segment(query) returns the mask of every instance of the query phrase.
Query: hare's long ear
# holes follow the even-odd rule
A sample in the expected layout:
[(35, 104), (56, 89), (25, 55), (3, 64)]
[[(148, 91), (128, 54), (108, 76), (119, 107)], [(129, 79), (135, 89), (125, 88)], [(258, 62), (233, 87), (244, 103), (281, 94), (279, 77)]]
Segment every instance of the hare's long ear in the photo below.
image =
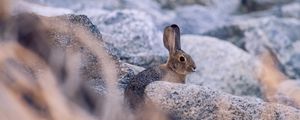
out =
[(181, 46), (180, 37), (180, 28), (175, 24), (174, 24), (170, 26), (174, 29), (175, 33), (175, 47), (177, 50), (181, 50)]
[(180, 44), (180, 31), (178, 26), (176, 25), (170, 25), (172, 26), (167, 26), (164, 30), (163, 40), (164, 42), (164, 46), (168, 49), (170, 53), (174, 53), (176, 50), (180, 50), (181, 49)]

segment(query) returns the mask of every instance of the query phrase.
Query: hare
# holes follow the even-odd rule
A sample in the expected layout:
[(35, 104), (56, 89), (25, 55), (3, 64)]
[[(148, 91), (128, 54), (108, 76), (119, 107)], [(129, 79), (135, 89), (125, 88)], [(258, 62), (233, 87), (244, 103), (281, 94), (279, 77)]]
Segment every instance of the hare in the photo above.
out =
[(144, 99), (143, 97), (144, 95), (144, 91), (146, 86), (152, 82), (157, 81), (166, 81), (178, 83), (185, 83), (185, 79), (188, 74), (192, 72), (195, 72), (196, 66), (193, 60), (190, 55), (189, 55), (182, 50), (181, 51), (180, 36), (180, 29), (176, 24), (172, 24), (174, 25), (168, 26), (164, 29), (163, 40), (165, 48), (167, 48), (169, 52), (169, 56), (167, 62), (167, 63), (156, 66), (151, 67), (137, 74), (128, 85), (125, 90), (125, 99), (128, 103), (130, 108), (135, 109), (140, 106)]

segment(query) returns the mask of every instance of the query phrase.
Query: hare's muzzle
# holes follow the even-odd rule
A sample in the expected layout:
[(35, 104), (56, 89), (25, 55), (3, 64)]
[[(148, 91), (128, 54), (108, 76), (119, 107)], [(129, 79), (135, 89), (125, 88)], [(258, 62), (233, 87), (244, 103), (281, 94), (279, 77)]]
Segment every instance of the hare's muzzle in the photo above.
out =
[(191, 67), (192, 72), (196, 72), (196, 67)]

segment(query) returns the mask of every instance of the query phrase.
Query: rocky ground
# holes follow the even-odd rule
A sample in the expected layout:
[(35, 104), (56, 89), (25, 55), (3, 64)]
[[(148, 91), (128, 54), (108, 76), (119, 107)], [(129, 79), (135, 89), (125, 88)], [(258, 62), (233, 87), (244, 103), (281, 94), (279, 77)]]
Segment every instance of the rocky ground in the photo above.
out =
[[(128, 82), (130, 78), (147, 67), (165, 62), (167, 58), (167, 50), (163, 47), (162, 36), (162, 31), (165, 26), (174, 23), (178, 24), (181, 28), (182, 32), (182, 49), (191, 55), (197, 65), (197, 71), (189, 76), (186, 85), (181, 85), (169, 83), (159, 82), (152, 84), (148, 87), (146, 93), (150, 99), (162, 105), (164, 109), (179, 113), (176, 117), (183, 119), (215, 119), (220, 118), (231, 119), (300, 119), (300, 111), (294, 106), (290, 107), (282, 105), (268, 103), (264, 102), (264, 90), (259, 81), (258, 75), (260, 71), (260, 62), (257, 55), (264, 51), (264, 46), (267, 46), (274, 52), (280, 63), (282, 72), (292, 81), (298, 83), (300, 76), (300, 0), (294, 0), (179, 0), (90, 0), (86, 1), (80, 0), (27, 0), (23, 1), (15, 1), (13, 15), (25, 11), (33, 12), (40, 15), (53, 17), (67, 14), (71, 14), (67, 18), (80, 23), (88, 27), (93, 33), (104, 41), (108, 52), (115, 57), (120, 65), (120, 79), (119, 83), (121, 92)], [(89, 74), (86, 78), (90, 80), (89, 84), (100, 94), (105, 94), (105, 88), (101, 79), (100, 75), (95, 72), (94, 68), (84, 67)], [(93, 61), (88, 59), (86, 66), (93, 66)], [(60, 40), (65, 38), (56, 38)], [(66, 43), (62, 42), (58, 44)]]

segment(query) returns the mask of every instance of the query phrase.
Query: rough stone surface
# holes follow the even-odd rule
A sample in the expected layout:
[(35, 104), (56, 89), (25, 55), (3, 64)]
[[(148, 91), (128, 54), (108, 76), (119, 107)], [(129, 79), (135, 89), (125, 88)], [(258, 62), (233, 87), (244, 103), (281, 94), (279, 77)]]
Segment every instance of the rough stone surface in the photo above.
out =
[(191, 55), (195, 62), (198, 70), (190, 75), (187, 82), (200, 85), (209, 86), (212, 88), (222, 90), (226, 92), (231, 94), (238, 95), (261, 96), (260, 88), (256, 78), (256, 66), (255, 59), (248, 54), (232, 44), (228, 42), (220, 40), (215, 38), (190, 35), (183, 35), (182, 38), (182, 49), (186, 52)]
[(282, 13), (283, 17), (295, 18), (300, 19), (300, 3), (292, 3), (282, 6)]
[[(124, 82), (128, 81), (132, 77), (139, 72), (143, 70), (143, 68), (132, 65), (119, 61), (118, 55), (119, 51), (110, 44), (102, 40), (102, 35), (96, 26), (91, 22), (87, 16), (81, 15), (63, 15), (65, 16), (53, 17), (49, 18), (52, 20), (50, 24), (53, 24), (59, 21), (65, 21), (71, 23), (64, 27), (71, 29), (67, 33), (58, 31), (54, 26), (53, 31), (49, 32), (49, 36), (53, 42), (53, 47), (58, 49), (64, 51), (68, 48), (76, 49), (77, 51), (81, 53), (81, 62), (77, 65), (80, 66), (80, 77), (83, 81), (87, 81), (86, 85), (87, 84), (99, 94), (105, 94), (106, 92), (105, 82), (102, 78), (101, 69), (102, 69), (98, 59), (96, 57), (91, 51), (90, 49), (81, 44), (77, 40), (78, 38), (74, 35), (77, 31), (76, 26), (78, 25), (86, 29), (98, 40), (99, 44), (105, 47), (108, 54), (112, 55), (113, 59), (112, 63), (113, 62), (117, 63), (118, 65), (117, 71), (119, 75), (119, 82), (120, 80), (119, 86), (122, 91), (124, 87)], [(57, 56), (55, 59), (60, 60), (60, 57)]]
[(95, 23), (98, 27), (100, 31), (103, 31), (104, 41), (111, 44), (120, 51), (120, 59), (130, 63), (142, 66), (150, 66), (154, 64), (158, 64), (163, 62), (166, 59), (167, 51), (163, 46), (162, 38), (160, 37), (159, 33), (153, 23), (151, 18), (148, 14), (134, 10), (116, 10), (116, 11), (94, 19)]
[(32, 3), (25, 1), (17, 0), (19, 1), (14, 1), (15, 5), (14, 3), (11, 7), (12, 11), (12, 14), (16, 14), (20, 13), (29, 12), (35, 13), (39, 15), (48, 16), (57, 16), (66, 14), (70, 14), (74, 12), (73, 11), (69, 9), (64, 8), (60, 8), (48, 6), (39, 5), (39, 4)]
[(194, 85), (180, 84), (171, 83), (165, 82), (155, 82), (147, 86), (146, 91), (147, 98), (156, 103), (165, 110), (169, 112), (177, 119), (185, 120), (196, 119), (203, 119), (208, 120), (213, 119), (217, 120), (248, 119), (280, 119), (295, 120), (300, 119), (300, 111), (294, 108), (278, 104), (266, 103), (261, 100), (256, 98), (246, 97), (239, 97), (230, 95), (222, 92), (216, 91), (206, 87)]
[[(48, 34), (49, 36), (49, 41), (51, 41), (53, 49), (53, 54), (57, 55), (56, 56), (51, 58), (58, 62), (63, 66), (65, 58), (63, 57), (66, 52), (67, 49), (71, 49), (82, 54), (80, 56), (81, 60), (79, 65), (80, 67), (80, 79), (86, 81), (95, 79), (97, 80), (101, 80), (101, 75), (100, 71), (101, 71), (99, 60), (96, 59), (95, 55), (91, 53), (90, 49), (84, 46), (79, 42), (78, 41), (78, 37), (74, 35), (78, 32), (79, 32), (77, 26), (84, 27), (82, 28), (86, 29), (96, 38), (100, 45), (104, 45), (100, 31), (91, 22), (86, 16), (82, 15), (64, 15), (64, 16), (45, 18), (44, 19), (48, 22), (46, 23), (51, 25), (51, 29)], [(68, 29), (64, 32), (61, 32), (64, 30), (59, 30), (61, 25), (62, 26), (66, 29)], [(62, 23), (62, 21), (66, 22), (68, 24), (61, 24), (58, 28), (57, 23)]]
[[(124, 90), (128, 84), (128, 83), (135, 75), (144, 70), (144, 68), (137, 66), (122, 62), (120, 62), (119, 65), (119, 75), (118, 84), (119, 90), (120, 90), (122, 94)], [(105, 84), (103, 80), (99, 80), (94, 79), (87, 81), (87, 85), (91, 86), (92, 89), (96, 91), (95, 92), (101, 95), (107, 94), (107, 92)]]
[(63, 0), (65, 1), (57, 0), (24, 0), (30, 2), (42, 4), (49, 6), (55, 7), (59, 7), (71, 9), (75, 11), (76, 11), (83, 8), (88, 7), (103, 7), (107, 7), (107, 9), (111, 9), (115, 7), (118, 7), (118, 4), (116, 4), (115, 0), (108, 1), (102, 0), (101, 1), (97, 0), (89, 0), (88, 2), (80, 0)]
[(222, 11), (224, 13), (231, 13), (237, 10), (240, 5), (240, 0), (228, 0), (225, 2), (224, 2), (221, 0), (174, 0), (155, 0), (159, 2), (163, 8), (166, 8), (173, 9), (177, 7), (184, 6), (193, 5), (197, 4), (198, 5), (204, 6), (213, 10), (220, 11)]
[(164, 21), (168, 21), (169, 18), (170, 20), (170, 15), (165, 14), (169, 12), (164, 12), (161, 8), (161, 7), (156, 1), (152, 0), (143, 0), (139, 1), (133, 0), (108, 0), (110, 1), (104, 0), (91, 0), (87, 1), (77, 0), (66, 0), (62, 1), (58, 0), (25, 0), (31, 2), (38, 3), (51, 7), (61, 7), (70, 9), (75, 12), (74, 13), (78, 14), (82, 14), (86, 15), (90, 17), (97, 17), (103, 15), (104, 13), (108, 13), (114, 10), (129, 9), (134, 9), (140, 11), (146, 12), (148, 14), (153, 18), (155, 23), (157, 23), (157, 25), (161, 25)]
[(300, 28), (300, 23), (297, 19), (289, 18), (264, 17), (260, 18), (247, 20), (240, 20), (236, 21), (232, 24), (227, 26), (208, 33), (207, 35), (213, 36), (225, 39), (254, 55), (258, 53), (263, 50), (263, 46), (267, 46), (271, 48), (271, 49), (276, 55), (281, 63), (285, 67), (283, 67), (285, 74), (292, 78), (299, 78), (299, 66), (297, 61), (299, 61), (299, 52), (300, 54), (299, 45), (300, 36), (299, 32)]
[(202, 34), (208, 31), (215, 29), (220, 26), (224, 25), (226, 23), (227, 17), (226, 15), (220, 14), (220, 12), (212, 11), (204, 7), (198, 6), (199, 5), (194, 5), (192, 6), (187, 6), (180, 8), (176, 9), (176, 15), (177, 15), (172, 22), (177, 24), (181, 27), (183, 35), (184, 34)]
[(244, 35), (245, 37), (241, 40), (245, 41), (245, 47), (248, 51), (254, 53), (255, 55), (255, 52), (260, 50), (261, 45), (266, 45), (272, 49), (275, 53), (279, 60), (284, 66), (284, 70), (286, 74), (292, 78), (300, 78), (299, 67), (298, 63), (299, 59), (298, 60), (300, 53), (299, 49), (299, 45), (300, 35), (298, 31), (300, 30), (300, 22), (294, 19), (283, 19), (269, 18), (265, 18), (257, 21), (245, 29)]
[(132, 80), (134, 76), (138, 74), (140, 72), (144, 70), (145, 70), (145, 68), (133, 65), (127, 63), (121, 62), (120, 67), (121, 75), (119, 79), (119, 86), (121, 89), (123, 91), (131, 80)]
[(270, 6), (270, 8), (253, 12), (252, 12), (245, 14), (241, 14), (233, 16), (232, 17), (234, 20), (236, 16), (238, 18), (243, 18), (243, 20), (253, 19), (255, 18), (266, 17), (270, 17), (272, 16), (280, 18), (294, 18), (299, 19), (300, 3), (298, 2), (286, 2), (288, 3), (281, 4)]
[(241, 0), (241, 3), (243, 8), (245, 12), (250, 12), (264, 10), (269, 9), (275, 6), (279, 6), (278, 7), (284, 4), (290, 3), (291, 2), (296, 0)]

